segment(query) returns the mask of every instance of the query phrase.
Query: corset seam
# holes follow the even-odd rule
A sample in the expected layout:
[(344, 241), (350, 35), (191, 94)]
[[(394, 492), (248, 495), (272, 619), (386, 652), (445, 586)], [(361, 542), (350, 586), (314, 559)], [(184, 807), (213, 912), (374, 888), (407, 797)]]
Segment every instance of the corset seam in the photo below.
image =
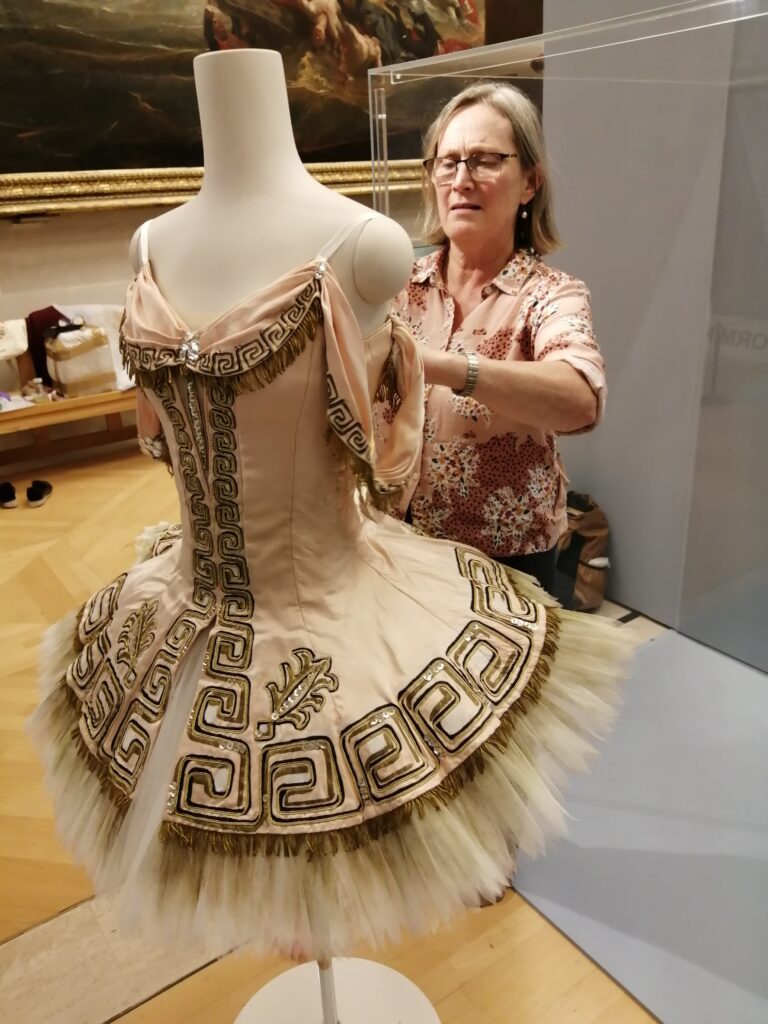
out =
[(300, 593), (296, 572), (294, 537), (294, 503), (296, 483), (296, 457), (299, 433), (305, 412), (308, 393), (312, 377), (312, 369), (311, 360), (320, 357), (315, 354), (324, 350), (319, 346), (315, 346), (311, 349), (310, 364), (305, 379), (305, 384), (298, 415), (295, 420), (294, 433), (292, 445), (291, 477), (289, 513), (289, 553), (290, 567), (294, 593), (298, 610), (306, 637), (313, 640), (305, 618), (302, 597)]

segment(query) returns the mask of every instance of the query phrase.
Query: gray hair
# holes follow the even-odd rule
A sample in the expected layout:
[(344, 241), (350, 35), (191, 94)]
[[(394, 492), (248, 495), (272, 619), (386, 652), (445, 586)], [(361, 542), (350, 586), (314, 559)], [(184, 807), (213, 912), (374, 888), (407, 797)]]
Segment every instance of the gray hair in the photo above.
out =
[[(552, 193), (547, 164), (542, 126), (537, 107), (519, 88), (504, 82), (483, 82), (468, 86), (447, 103), (426, 131), (424, 142), (424, 159), (430, 159), (436, 155), (439, 142), (450, 120), (458, 111), (479, 104), (490, 106), (506, 118), (510, 123), (522, 170), (526, 173), (537, 172), (541, 184), (527, 206), (529, 218), (521, 223), (519, 216), (515, 228), (516, 244), (518, 248), (521, 229), (526, 231), (526, 244), (542, 256), (562, 246), (555, 224), (552, 206)], [(426, 171), (423, 180), (424, 208), (422, 219), (422, 236), (425, 242), (442, 245), (447, 239), (439, 220), (435, 186)]]

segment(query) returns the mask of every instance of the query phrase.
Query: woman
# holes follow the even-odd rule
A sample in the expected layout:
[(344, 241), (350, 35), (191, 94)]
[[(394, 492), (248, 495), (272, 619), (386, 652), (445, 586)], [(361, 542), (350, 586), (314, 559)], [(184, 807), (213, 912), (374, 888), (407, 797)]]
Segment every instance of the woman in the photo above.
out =
[(473, 545), (501, 562), (530, 573), (552, 591), (557, 540), (566, 527), (566, 479), (556, 447), (556, 435), (591, 430), (601, 418), (605, 392), (604, 364), (593, 336), (589, 294), (583, 283), (542, 263), (540, 258), (560, 246), (553, 218), (542, 131), (536, 107), (516, 88), (506, 84), (484, 83), (469, 86), (445, 106), (428, 131), (425, 144), (426, 193), (425, 238), (441, 248), (416, 262), (408, 287), (398, 296), (395, 309), (422, 342), (427, 394), (424, 445), (419, 478), (410, 501), (409, 519), (426, 534)]

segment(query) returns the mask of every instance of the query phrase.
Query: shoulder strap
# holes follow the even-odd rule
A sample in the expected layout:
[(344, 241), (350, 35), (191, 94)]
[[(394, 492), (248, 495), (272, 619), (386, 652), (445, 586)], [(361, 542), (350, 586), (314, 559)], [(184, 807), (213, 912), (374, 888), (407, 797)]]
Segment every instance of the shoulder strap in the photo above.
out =
[(367, 212), (343, 226), (318, 253), (316, 259), (319, 260), (329, 260), (348, 237), (353, 233), (356, 228), (361, 230), (364, 224), (375, 218), (377, 214), (371, 212)]
[(149, 237), (148, 239), (150, 221), (146, 221), (139, 227), (139, 236), (138, 243), (140, 266), (145, 267), (149, 261)]

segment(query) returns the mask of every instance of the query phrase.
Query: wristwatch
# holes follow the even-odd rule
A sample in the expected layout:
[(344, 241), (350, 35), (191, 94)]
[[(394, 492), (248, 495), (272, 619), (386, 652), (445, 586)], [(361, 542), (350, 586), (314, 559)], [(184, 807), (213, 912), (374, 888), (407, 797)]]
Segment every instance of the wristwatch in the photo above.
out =
[(454, 395), (461, 397), (467, 397), (471, 396), (477, 386), (479, 373), (479, 359), (475, 353), (465, 353), (467, 361), (467, 374), (463, 389), (452, 389)]

